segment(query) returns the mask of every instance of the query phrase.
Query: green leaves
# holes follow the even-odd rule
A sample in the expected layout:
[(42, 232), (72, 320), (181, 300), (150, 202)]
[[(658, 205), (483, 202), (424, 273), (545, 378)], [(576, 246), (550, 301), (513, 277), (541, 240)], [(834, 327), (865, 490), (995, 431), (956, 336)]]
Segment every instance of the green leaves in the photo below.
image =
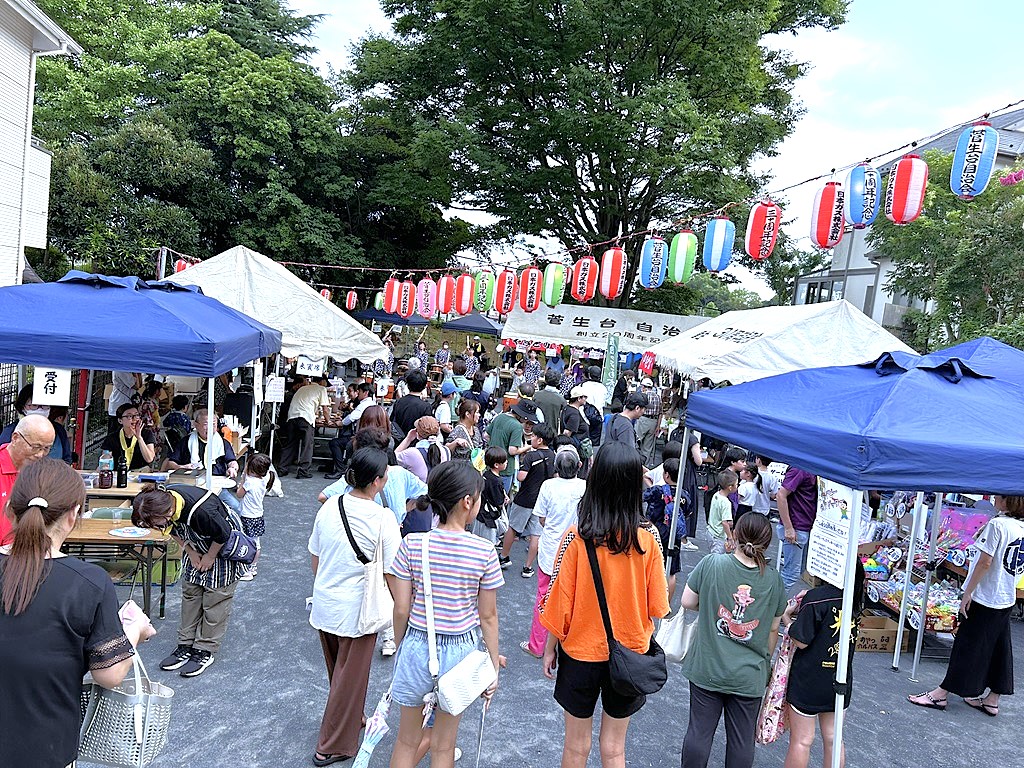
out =
[(553, 236), (569, 248), (664, 224), (689, 211), (704, 211), (750, 195), (759, 183), (749, 170), (752, 159), (769, 152), (789, 131), (798, 112), (791, 98), (792, 83), (802, 70), (785, 54), (767, 50), (760, 42), (766, 33), (841, 22), (846, 4), (834, 0), (779, 2), (696, 0), (515, 0), (385, 1), (397, 39), (370, 38), (360, 45), (347, 83), (355, 108), (423, 121), (447, 131), (453, 142), (451, 171), (456, 199), (498, 218), (490, 233)]
[(924, 154), (931, 173), (923, 214), (909, 226), (897, 227), (886, 221), (876, 222), (868, 241), (894, 263), (885, 289), (931, 303), (929, 315), (910, 318), (915, 341), (921, 349), (932, 349), (990, 333), (999, 336), (1001, 328), (1015, 326), (1024, 311), (1024, 185), (1002, 186), (994, 179), (983, 194), (969, 202), (959, 200), (951, 193), (948, 183), (953, 156), (931, 151)]

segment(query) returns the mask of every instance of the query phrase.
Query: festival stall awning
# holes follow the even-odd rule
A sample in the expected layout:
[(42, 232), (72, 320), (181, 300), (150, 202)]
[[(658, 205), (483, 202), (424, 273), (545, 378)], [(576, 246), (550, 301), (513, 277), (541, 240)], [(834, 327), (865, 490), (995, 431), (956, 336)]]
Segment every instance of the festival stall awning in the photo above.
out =
[(560, 344), (605, 349), (609, 335), (616, 334), (620, 337), (619, 350), (626, 353), (643, 353), (659, 342), (681, 336), (708, 319), (701, 317), (672, 315), (586, 305), (572, 305), (562, 304), (552, 309), (545, 307), (529, 314), (517, 307), (508, 315), (501, 335), (502, 339)]
[(169, 277), (174, 284), (199, 286), (203, 293), (280, 331), (282, 336), (281, 350), (286, 357), (294, 357), (301, 354), (314, 358), (329, 356), (342, 360), (354, 358), (369, 360), (386, 357), (386, 349), (377, 337), (283, 266), (269, 258), (244, 246), (237, 246)]
[(1024, 477), (1019, 470), (1024, 457), (1024, 434), (1012, 427), (1024, 419), (1024, 353), (989, 338), (921, 357), (902, 353), (885, 354), (874, 363), (795, 371), (725, 388), (696, 392), (689, 397), (686, 419), (689, 427), (799, 467), (855, 489), (888, 490), (911, 489), (942, 492), (988, 492), (1024, 496)]
[(799, 369), (855, 364), (876, 358), (885, 351), (896, 351), (915, 354), (913, 350), (846, 301), (840, 300), (818, 304), (768, 307), (725, 313), (692, 330), (656, 345), (651, 350), (656, 356), (658, 365), (674, 369), (695, 379), (708, 378), (715, 382), (727, 381), (736, 384)]
[(447, 322), (442, 325), (443, 330), (451, 330), (466, 333), (500, 336), (503, 328), (503, 324), (475, 311), (470, 314)]
[[(368, 308), (363, 310), (357, 311), (352, 314), (355, 319), (366, 322), (367, 321), (400, 326), (420, 327), (428, 325), (428, 321), (417, 314), (406, 318), (396, 313), (390, 313), (373, 308)], [(382, 357), (380, 354), (376, 357)]]
[(104, 370), (118, 370), (209, 378), (280, 350), (281, 334), (193, 288), (164, 282), (147, 282), (135, 277), (115, 277), (72, 271), (56, 282), (0, 288), (0, 315), (5, 318), (0, 330), (0, 362)]

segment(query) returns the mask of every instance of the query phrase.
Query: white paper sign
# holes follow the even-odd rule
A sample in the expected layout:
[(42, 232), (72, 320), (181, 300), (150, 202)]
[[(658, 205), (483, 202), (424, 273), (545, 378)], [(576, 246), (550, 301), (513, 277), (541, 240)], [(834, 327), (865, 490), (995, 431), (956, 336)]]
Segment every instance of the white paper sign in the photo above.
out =
[(315, 359), (304, 356), (298, 356), (296, 363), (296, 374), (303, 376), (321, 376), (325, 370), (326, 358), (319, 358)]
[[(860, 510), (855, 507), (859, 495), (854, 490), (829, 480), (818, 477), (818, 507), (817, 516), (810, 534), (807, 567), (808, 572), (842, 589), (844, 582), (848, 539), (851, 524), (860, 528)], [(855, 541), (859, 541), (859, 535), (855, 535)]]
[(273, 403), (283, 403), (285, 391), (285, 378), (280, 376), (267, 376), (265, 391), (265, 398), (264, 402)]
[(32, 403), (39, 405), (62, 405), (67, 407), (70, 403), (72, 370), (35, 366), (34, 373)]

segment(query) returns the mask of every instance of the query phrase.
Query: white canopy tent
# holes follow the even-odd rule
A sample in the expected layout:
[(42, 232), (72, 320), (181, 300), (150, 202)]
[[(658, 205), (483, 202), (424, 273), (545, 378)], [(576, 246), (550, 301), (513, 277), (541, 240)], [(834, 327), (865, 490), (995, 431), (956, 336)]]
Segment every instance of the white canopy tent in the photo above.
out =
[(313, 358), (331, 356), (341, 360), (357, 358), (366, 362), (387, 357), (387, 351), (380, 339), (284, 267), (271, 259), (244, 246), (239, 245), (166, 279), (180, 284), (199, 286), (205, 294), (281, 332), (282, 336), (281, 353), (287, 357), (294, 357), (300, 354)]
[(885, 352), (899, 351), (917, 353), (845, 300), (810, 305), (776, 306), (729, 312), (652, 347), (658, 365), (674, 369), (695, 379), (708, 378), (717, 383), (727, 381), (736, 384), (801, 369), (857, 364), (874, 359)]

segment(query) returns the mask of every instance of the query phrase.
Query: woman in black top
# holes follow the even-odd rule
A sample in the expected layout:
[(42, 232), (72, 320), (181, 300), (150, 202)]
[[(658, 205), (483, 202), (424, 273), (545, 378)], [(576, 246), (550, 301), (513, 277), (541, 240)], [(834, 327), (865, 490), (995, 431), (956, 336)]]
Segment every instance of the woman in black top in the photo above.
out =
[(60, 547), (76, 525), (86, 494), (80, 477), (64, 462), (46, 458), (23, 467), (11, 492), (9, 506), (14, 522), (15, 543), (0, 549), (0, 754), (3, 765), (63, 768), (77, 759), (81, 721), (82, 678), (88, 670), (96, 683), (108, 688), (118, 686), (132, 666), (133, 646), (154, 632), (147, 619), (122, 626), (113, 582), (102, 568), (61, 554)]
[(126, 402), (117, 408), (116, 416), (121, 426), (118, 431), (108, 434), (101, 446), (101, 451), (110, 451), (114, 459), (116, 469), (118, 459), (123, 455), (127, 458), (128, 470), (137, 470), (148, 466), (156, 459), (155, 436), (149, 431), (142, 428), (142, 418), (139, 406)]

